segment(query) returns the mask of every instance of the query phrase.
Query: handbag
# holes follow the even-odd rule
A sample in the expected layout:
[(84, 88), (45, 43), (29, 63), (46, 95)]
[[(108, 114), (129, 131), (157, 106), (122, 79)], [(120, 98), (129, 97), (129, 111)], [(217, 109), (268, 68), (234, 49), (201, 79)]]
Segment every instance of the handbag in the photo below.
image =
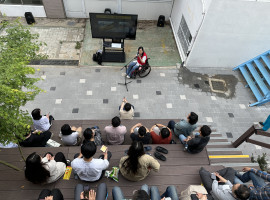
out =
[(192, 200), (193, 198), (191, 198), (191, 194), (192, 195), (194, 198), (194, 194), (193, 196), (192, 194), (200, 193), (204, 194), (208, 194), (206, 190), (203, 186), (199, 185), (190, 185), (187, 189), (181, 192), (181, 195), (179, 199), (182, 200)]

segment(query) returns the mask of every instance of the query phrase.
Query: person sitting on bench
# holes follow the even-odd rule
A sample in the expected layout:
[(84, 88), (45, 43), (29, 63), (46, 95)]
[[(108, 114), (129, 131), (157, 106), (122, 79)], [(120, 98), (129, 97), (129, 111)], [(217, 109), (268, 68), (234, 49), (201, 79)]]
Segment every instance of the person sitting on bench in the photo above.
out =
[(129, 78), (133, 75), (131, 74), (142, 65), (144, 65), (147, 59), (147, 56), (145, 52), (144, 53), (144, 49), (142, 46), (138, 48), (138, 52), (134, 60), (128, 64), (127, 68), (127, 72), (125, 73), (127, 73), (126, 77)]
[(134, 106), (129, 103), (128, 102), (125, 97), (124, 97), (122, 101), (122, 104), (121, 104), (119, 113), (121, 121), (123, 119), (133, 119), (134, 113)]
[(119, 167), (120, 171), (125, 178), (131, 181), (139, 181), (144, 179), (147, 177), (151, 170), (153, 170), (156, 172), (158, 172), (160, 168), (160, 165), (158, 161), (151, 156), (147, 154), (145, 154), (143, 144), (142, 142), (134, 141), (133, 141), (128, 151), (127, 156), (122, 157), (120, 160)]

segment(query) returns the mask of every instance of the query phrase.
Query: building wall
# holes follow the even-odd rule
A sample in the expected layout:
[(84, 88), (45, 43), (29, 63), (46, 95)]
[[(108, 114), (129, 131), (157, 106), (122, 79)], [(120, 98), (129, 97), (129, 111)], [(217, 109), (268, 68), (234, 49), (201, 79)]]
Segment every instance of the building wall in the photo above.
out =
[[(168, 20), (171, 12), (173, 1), (174, 0), (135, 0), (137, 1), (131, 0), (122, 0), (122, 13), (125, 14), (138, 14), (139, 21), (140, 20), (157, 20), (159, 15), (164, 15), (166, 20)], [(82, 5), (81, 10), (82, 8), (81, 13), (80, 15), (75, 8), (78, 9), (79, 6), (75, 7), (74, 5), (74, 12), (73, 12), (71, 7), (67, 13), (67, 17), (76, 17), (80, 18), (80, 17), (84, 16), (88, 17), (89, 13), (90, 12), (103, 13), (105, 9), (106, 8), (110, 8), (112, 12), (113, 13), (118, 12), (118, 0), (82, 0), (83, 1), (84, 9)], [(65, 0), (65, 5), (74, 3), (74, 0)], [(80, 2), (81, 0), (79, 0), (76, 2)]]
[(46, 14), (43, 6), (39, 6), (23, 5), (8, 5), (0, 4), (0, 11), (2, 15), (4, 15), (14, 17), (18, 17), (16, 16), (23, 17), (25, 13), (26, 12), (32, 12), (33, 16), (36, 17), (46, 17)]
[(238, 0), (214, 0), (210, 5), (201, 29), (195, 42), (193, 48), (186, 61), (186, 66), (201, 67), (230, 67), (232, 68), (266, 51), (270, 49), (270, 28), (269, 24), (270, 18), (269, 12), (270, 8), (270, 2), (264, 1)]
[(210, 4), (211, 0), (191, 0), (193, 1), (187, 0), (175, 0), (174, 3), (172, 10), (171, 17), (171, 23), (175, 38), (178, 48), (182, 61), (186, 60), (186, 53), (181, 45), (180, 39), (178, 35), (177, 34), (179, 30), (180, 23), (182, 16), (184, 17), (192, 37), (193, 38), (190, 45), (191, 46), (197, 34), (197, 31), (203, 19), (203, 10), (205, 10), (206, 11)]

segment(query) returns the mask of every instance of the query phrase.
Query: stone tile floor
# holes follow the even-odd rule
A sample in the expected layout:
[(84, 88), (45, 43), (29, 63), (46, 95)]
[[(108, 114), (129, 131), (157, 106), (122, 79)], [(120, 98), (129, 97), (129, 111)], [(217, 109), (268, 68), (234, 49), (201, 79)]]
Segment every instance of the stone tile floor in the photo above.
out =
[[(218, 132), (231, 141), (235, 140), (249, 128), (254, 122), (263, 121), (269, 114), (270, 108), (269, 103), (259, 107), (248, 107), (248, 104), (256, 100), (255, 99), (249, 89), (245, 88), (241, 80), (240, 73), (231, 71), (231, 69), (210, 69), (165, 67), (153, 68), (148, 77), (135, 79), (131, 79), (132, 83), (128, 84), (128, 93), (125, 87), (117, 84), (125, 82), (122, 74), (121, 67), (67, 67), (42, 66), (35, 76), (44, 79), (37, 84), (47, 92), (39, 94), (34, 101), (28, 102), (25, 107), (30, 113), (32, 109), (38, 107), (42, 109), (43, 114), (50, 112), (56, 119), (63, 120), (104, 119), (110, 119), (118, 114), (118, 107), (124, 97), (135, 106), (136, 113), (135, 117), (143, 119), (162, 119), (185, 118), (191, 110), (199, 115), (199, 124), (209, 124)], [(211, 91), (209, 84), (204, 83), (210, 77), (219, 77), (219, 80), (225, 81), (226, 85), (224, 93), (214, 92)], [(247, 154), (251, 154), (260, 155), (264, 152), (270, 152), (267, 150), (251, 144), (244, 144), (239, 147)], [(263, 138), (256, 136), (259, 140), (269, 142), (268, 138)], [(235, 91), (232, 93), (225, 93), (229, 91)], [(193, 86), (198, 83), (199, 87)]]

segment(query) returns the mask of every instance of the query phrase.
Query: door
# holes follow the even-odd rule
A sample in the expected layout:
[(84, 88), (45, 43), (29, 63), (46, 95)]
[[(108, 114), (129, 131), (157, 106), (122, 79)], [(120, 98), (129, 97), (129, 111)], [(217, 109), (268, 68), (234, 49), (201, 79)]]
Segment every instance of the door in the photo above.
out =
[(84, 1), (86, 0), (75, 0), (77, 1), (71, 0), (64, 0), (64, 4), (66, 13), (66, 16), (69, 18), (87, 18), (87, 16), (85, 10), (85, 3)]

